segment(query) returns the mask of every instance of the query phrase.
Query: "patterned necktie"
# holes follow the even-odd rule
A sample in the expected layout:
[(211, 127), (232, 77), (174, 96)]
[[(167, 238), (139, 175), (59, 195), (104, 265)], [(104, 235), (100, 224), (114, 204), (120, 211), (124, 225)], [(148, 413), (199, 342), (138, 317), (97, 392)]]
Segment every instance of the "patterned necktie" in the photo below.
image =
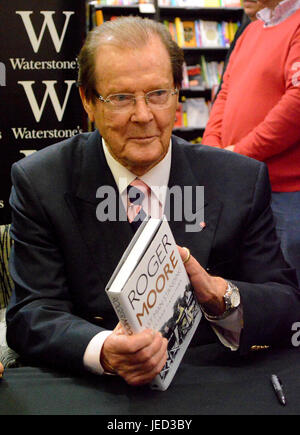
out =
[(129, 221), (135, 232), (147, 216), (143, 207), (143, 202), (147, 201), (150, 197), (151, 192), (150, 187), (141, 180), (136, 179), (127, 187), (128, 203), (128, 208), (127, 213)]

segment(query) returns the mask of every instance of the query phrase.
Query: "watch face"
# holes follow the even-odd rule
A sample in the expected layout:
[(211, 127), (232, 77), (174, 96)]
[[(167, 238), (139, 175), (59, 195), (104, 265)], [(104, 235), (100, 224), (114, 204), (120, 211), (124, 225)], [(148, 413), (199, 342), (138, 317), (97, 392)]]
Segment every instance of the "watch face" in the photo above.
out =
[(225, 300), (226, 310), (229, 310), (237, 307), (240, 303), (240, 295), (238, 289), (230, 283), (230, 285), (229, 283), (230, 288), (227, 294), (225, 294), (224, 298)]
[(237, 307), (240, 303), (240, 295), (238, 290), (233, 290), (231, 296), (231, 304), (233, 308)]

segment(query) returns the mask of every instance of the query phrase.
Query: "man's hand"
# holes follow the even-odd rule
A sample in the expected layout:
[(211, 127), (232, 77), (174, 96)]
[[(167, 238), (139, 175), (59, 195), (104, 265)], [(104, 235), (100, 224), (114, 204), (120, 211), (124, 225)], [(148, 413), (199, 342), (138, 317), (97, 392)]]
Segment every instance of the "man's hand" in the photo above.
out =
[(2, 377), (4, 370), (4, 368), (1, 362), (0, 363), (0, 379)]
[[(222, 278), (209, 275), (206, 271), (191, 254), (189, 258), (184, 264), (199, 303), (203, 306), (204, 310), (209, 314), (214, 315), (221, 315), (225, 310), (225, 305), (223, 297), (227, 288), (227, 282)], [(187, 260), (188, 250), (179, 246), (178, 246), (179, 252), (183, 261)]]
[(131, 385), (141, 385), (149, 383), (162, 369), (166, 363), (167, 355), (167, 339), (163, 338), (160, 333), (148, 329), (136, 334), (130, 335), (125, 334), (119, 323), (112, 334), (104, 341), (100, 357), (100, 362), (105, 371), (112, 371), (112, 369), (119, 375), (124, 378), (127, 383)]

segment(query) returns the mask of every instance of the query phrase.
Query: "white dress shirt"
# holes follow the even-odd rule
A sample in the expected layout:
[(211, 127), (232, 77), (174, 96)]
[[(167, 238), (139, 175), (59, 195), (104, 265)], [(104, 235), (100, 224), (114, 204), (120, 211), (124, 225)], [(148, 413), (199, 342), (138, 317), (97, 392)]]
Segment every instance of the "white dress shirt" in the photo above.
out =
[[(164, 210), (171, 165), (171, 156), (172, 144), (170, 140), (170, 145), (166, 156), (155, 166), (148, 172), (139, 178), (151, 188), (151, 194), (154, 194), (154, 200), (159, 201), (161, 206), (160, 210)], [(243, 317), (242, 308), (241, 306), (225, 319), (216, 321), (211, 321), (212, 327), (222, 343), (233, 350), (237, 350), (239, 345), (239, 340), (243, 322)], [(127, 209), (127, 187), (137, 176), (131, 172), (112, 157), (103, 139), (102, 144), (106, 160), (115, 180), (126, 211)], [(103, 369), (100, 363), (100, 355), (103, 344), (105, 340), (113, 331), (102, 331), (94, 336), (89, 343), (84, 354), (83, 361), (86, 368), (90, 371), (97, 374), (103, 374)]]

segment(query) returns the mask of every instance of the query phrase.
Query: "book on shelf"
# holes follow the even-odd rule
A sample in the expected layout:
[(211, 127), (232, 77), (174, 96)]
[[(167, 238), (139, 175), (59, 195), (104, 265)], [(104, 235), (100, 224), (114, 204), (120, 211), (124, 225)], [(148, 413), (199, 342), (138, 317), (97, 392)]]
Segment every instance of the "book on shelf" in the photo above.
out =
[(203, 1), (205, 0), (170, 0), (172, 6), (185, 7), (203, 7)]
[(98, 0), (97, 2), (93, 2), (100, 6), (135, 6), (139, 4), (139, 0)]
[(151, 388), (163, 391), (167, 389), (173, 378), (202, 316), (202, 314), (195, 296), (167, 219), (163, 217), (162, 219), (150, 219), (142, 223), (122, 257), (106, 287), (107, 294), (123, 327), (127, 334), (133, 334), (148, 328), (159, 331), (168, 339), (167, 362), (162, 370), (151, 383)]
[(202, 47), (218, 47), (222, 46), (222, 41), (220, 41), (220, 35), (218, 25), (219, 24), (215, 21), (208, 21), (200, 20), (200, 27), (201, 41)]
[(221, 22), (205, 20), (185, 21), (178, 17), (176, 17), (173, 22), (167, 20), (163, 20), (165, 25), (171, 33), (173, 39), (177, 42), (180, 47), (185, 48), (195, 47), (204, 48), (221, 48), (223, 47), (228, 48), (234, 37), (239, 24), (234, 22)]
[(222, 7), (235, 8), (242, 8), (242, 2), (239, 0), (221, 0), (221, 5)]
[(175, 17), (174, 21), (175, 25), (176, 37), (176, 41), (179, 47), (184, 47), (185, 44), (184, 37), (183, 25), (181, 20), (180, 17)]
[(209, 8), (213, 8), (211, 7), (217, 8), (221, 6), (220, 1), (221, 0), (204, 0), (203, 2), (203, 6)]
[(172, 38), (176, 43), (177, 41), (177, 34), (175, 24), (174, 22), (164, 21), (164, 22), (168, 29), (172, 37)]
[(242, 8), (240, 0), (158, 0), (158, 7), (165, 6), (172, 6), (192, 8), (221, 8), (223, 7)]
[(176, 120), (173, 128), (183, 128), (188, 127), (198, 129), (205, 129), (207, 123), (209, 118), (210, 102), (206, 102), (204, 98), (185, 98), (184, 96), (183, 101), (180, 102), (176, 112)]
[(183, 68), (183, 79), (182, 88), (185, 89), (190, 89), (205, 90), (207, 87), (206, 83), (203, 76), (201, 67), (199, 64), (187, 66), (185, 62), (184, 61)]
[(187, 98), (186, 101), (187, 125), (189, 127), (203, 129), (205, 128), (209, 118), (209, 111), (208, 106), (204, 98)]
[(95, 13), (96, 26), (98, 26), (102, 24), (103, 24), (104, 20), (103, 14), (102, 10), (96, 10)]
[(195, 30), (195, 21), (182, 21), (183, 39), (183, 40), (184, 47), (197, 47), (196, 33)]
[(219, 62), (215, 61), (207, 61), (204, 55), (203, 54), (200, 58), (201, 67), (203, 78), (207, 88), (212, 89), (214, 86), (219, 85), (224, 65), (224, 61)]
[(183, 68), (183, 79), (181, 88), (183, 90), (187, 89), (200, 91), (201, 90), (212, 89), (214, 86), (219, 85), (221, 78), (224, 65), (224, 61), (207, 61), (204, 55), (202, 55), (199, 60), (199, 64), (193, 65), (187, 65), (184, 61)]

